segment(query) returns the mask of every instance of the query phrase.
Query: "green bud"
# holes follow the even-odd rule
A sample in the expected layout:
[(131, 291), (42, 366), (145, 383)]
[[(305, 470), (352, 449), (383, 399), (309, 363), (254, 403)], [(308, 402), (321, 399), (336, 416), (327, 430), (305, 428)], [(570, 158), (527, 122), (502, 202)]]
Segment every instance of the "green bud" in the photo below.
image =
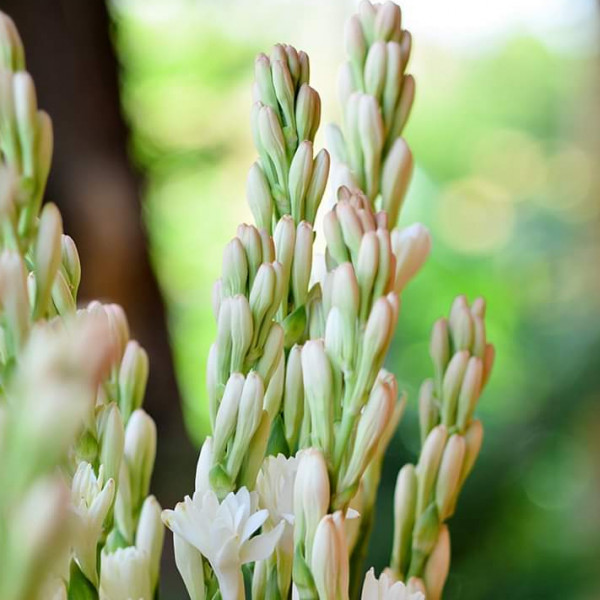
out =
[(469, 353), (465, 349), (453, 355), (446, 370), (443, 380), (442, 389), (442, 405), (441, 410), (442, 422), (448, 427), (453, 427), (456, 423), (458, 398), (469, 359)]
[(36, 287), (35, 314), (38, 319), (46, 313), (52, 285), (60, 264), (61, 252), (62, 219), (59, 211), (55, 204), (49, 203), (44, 206), (41, 214), (35, 251), (35, 271)]
[(314, 236), (312, 226), (304, 220), (297, 227), (295, 242), (293, 266), (292, 269), (292, 289), (295, 306), (302, 306), (307, 302), (308, 292), (308, 287), (310, 279), (312, 263), (312, 249)]
[[(51, 118), (43, 111), (38, 111), (37, 116), (37, 142), (36, 147), (37, 149), (35, 162), (36, 166), (36, 179), (34, 204), (37, 208), (41, 203), (47, 180), (49, 174), (53, 150), (53, 132)], [(33, 217), (34, 211), (31, 212)]]
[(246, 196), (257, 226), (271, 232), (271, 225), (273, 209), (273, 201), (268, 181), (258, 163), (254, 163), (250, 169), (247, 180), (246, 189)]
[(126, 426), (125, 437), (124, 454), (130, 476), (132, 505), (134, 511), (139, 507), (148, 493), (156, 452), (156, 425), (150, 416), (141, 409), (137, 409), (133, 412)]
[[(356, 72), (361, 72), (367, 52), (367, 45), (360, 20), (358, 15), (352, 15), (346, 23), (344, 35), (346, 52), (351, 60)], [(357, 83), (361, 83), (360, 79)]]
[(61, 239), (61, 260), (65, 275), (74, 298), (75, 297), (78, 289), (81, 278), (81, 267), (78, 252), (75, 244), (72, 238), (67, 235), (63, 235)]
[(107, 477), (119, 482), (119, 476), (124, 449), (125, 433), (123, 421), (121, 414), (116, 404), (112, 403), (106, 407), (99, 432), (100, 436), (100, 462), (103, 466)]
[(227, 460), (228, 471), (232, 479), (236, 479), (253, 435), (259, 425), (263, 412), (264, 384), (262, 378), (252, 370), (246, 377), (240, 399), (234, 438)]
[(295, 94), (294, 83), (286, 61), (274, 60), (271, 64), (272, 78), (274, 90), (286, 124), (288, 126), (293, 126), (294, 122), (294, 98)]
[(119, 371), (118, 379), (119, 399), (119, 406), (126, 422), (133, 411), (141, 407), (147, 383), (149, 370), (149, 362), (147, 353), (135, 340), (128, 341)]
[(462, 432), (464, 431), (471, 419), (481, 392), (481, 385), (483, 374), (483, 364), (480, 358), (475, 357), (471, 357), (468, 362), (458, 398), (457, 421), (458, 428)]
[(255, 61), (255, 82), (257, 93), (257, 97), (255, 99), (277, 110), (277, 100), (273, 84), (270, 60), (266, 55), (261, 53), (257, 57)]
[(248, 300), (244, 295), (238, 295), (230, 299), (231, 323), (231, 364), (230, 368), (231, 372), (242, 371), (244, 367), (247, 353), (250, 348), (253, 337), (253, 319)]
[(455, 434), (448, 439), (442, 458), (437, 479), (435, 494), (435, 498), (438, 509), (440, 520), (444, 521), (451, 516), (459, 490), (459, 481), (465, 453), (465, 441), (462, 436)]
[(320, 98), (317, 92), (307, 84), (303, 84), (299, 89), (296, 101), (296, 125), (299, 141), (308, 140), (313, 141), (320, 122), (321, 114), (321, 103)]
[(245, 294), (248, 275), (248, 263), (245, 250), (241, 241), (236, 237), (231, 240), (226, 246), (223, 256), (222, 267), (222, 279), (223, 293), (226, 297), (238, 294)]
[(313, 146), (312, 141), (304, 140), (298, 146), (290, 165), (289, 174), (289, 194), (291, 205), (291, 213), (295, 223), (299, 223), (304, 218), (305, 210), (305, 198), (310, 182), (312, 176), (313, 162)]
[(369, 49), (366, 61), (364, 74), (365, 80), (365, 92), (380, 101), (383, 92), (385, 81), (387, 57), (386, 44), (382, 41), (376, 41)]
[(4, 66), (7, 70), (15, 72), (25, 70), (25, 63), (23, 45), (17, 29), (12, 19), (4, 13), (0, 13), (0, 65)]
[(279, 412), (281, 406), (283, 394), (285, 369), (285, 356), (283, 352), (281, 352), (279, 361), (275, 370), (269, 380), (265, 392), (263, 406), (264, 410), (268, 413), (270, 421), (273, 421)]
[(256, 365), (256, 371), (262, 377), (264, 382), (269, 382), (278, 365), (283, 352), (284, 342), (284, 335), (283, 328), (277, 323), (272, 323), (269, 329), (264, 345), (262, 355)]
[(224, 456), (226, 447), (235, 430), (241, 396), (245, 380), (242, 374), (238, 373), (232, 373), (228, 380), (217, 412), (215, 424), (213, 429), (214, 433), (213, 444), (213, 464), (220, 463)]
[(325, 352), (324, 343), (320, 340), (309, 340), (305, 344), (301, 352), (303, 380), (306, 400), (310, 409), (312, 438), (314, 445), (323, 451), (324, 455), (329, 456), (332, 449), (333, 439), (333, 381), (330, 363)]
[(126, 539), (129, 544), (133, 544), (135, 530), (133, 516), (134, 507), (132, 497), (131, 481), (130, 470), (125, 460), (121, 462), (114, 512), (115, 520), (120, 533)]
[(437, 425), (429, 434), (422, 449), (418, 464), (416, 468), (418, 478), (417, 514), (420, 515), (425, 509), (431, 501), (433, 489), (437, 478), (440, 463), (448, 436), (447, 429), (444, 425)]
[(363, 234), (363, 229), (359, 218), (354, 208), (347, 201), (341, 201), (336, 204), (335, 209), (336, 215), (341, 227), (344, 242), (350, 252), (353, 264), (358, 261), (358, 254)]
[(381, 154), (383, 147), (385, 136), (383, 122), (379, 107), (375, 98), (368, 95), (361, 95), (358, 108), (358, 129), (360, 134), (362, 150), (364, 158), (365, 190), (370, 199), (374, 199), (379, 191), (379, 182), (381, 163)]
[(438, 512), (435, 503), (431, 503), (424, 512), (417, 517), (415, 524), (413, 535), (412, 555), (409, 575), (418, 575), (422, 573), (423, 567), (426, 559), (431, 553), (437, 541), (439, 534), (440, 525)]
[(217, 322), (216, 361), (216, 381), (218, 385), (226, 383), (230, 371), (232, 347), (231, 328), (231, 307), (232, 305), (231, 298), (224, 298), (221, 305)]
[(426, 587), (428, 600), (441, 600), (443, 589), (449, 572), (450, 564), (450, 539), (448, 527), (443, 524), (440, 529), (439, 536), (431, 554), (426, 563), (423, 575), (424, 583)]
[(255, 488), (256, 479), (264, 460), (268, 445), (271, 428), (271, 420), (267, 412), (263, 410), (259, 423), (252, 438), (244, 459), (239, 477), (239, 485), (248, 487), (250, 489)]
[(367, 44), (373, 44), (375, 33), (375, 29), (376, 7), (368, 0), (361, 0), (358, 9), (358, 14), (365, 37)]
[(407, 121), (413, 104), (415, 93), (415, 81), (412, 75), (405, 75), (402, 80), (402, 85), (400, 98), (397, 105), (393, 121), (388, 136), (388, 140), (394, 140), (401, 136), (402, 132)]
[(304, 394), (300, 346), (294, 345), (290, 351), (287, 360), (285, 378), (283, 414), (285, 429), (285, 436), (290, 449), (295, 448), (297, 443), (304, 410)]
[(135, 546), (139, 549), (145, 551), (149, 559), (149, 563), (151, 583), (151, 588), (154, 592), (158, 583), (161, 556), (162, 552), (164, 536), (164, 528), (161, 518), (161, 507), (154, 496), (148, 496), (143, 503), (139, 519)]
[(28, 335), (30, 325), (29, 308), (29, 301), (27, 285), (27, 274), (25, 265), (21, 255), (14, 251), (6, 250), (0, 254), (0, 303), (5, 316), (5, 332), (6, 338), (5, 342), (13, 355), (17, 353), (25, 342)]
[(289, 45), (284, 45), (284, 49), (286, 54), (287, 64), (291, 77), (295, 85), (297, 84), (301, 73), (300, 54), (293, 46)]
[(413, 157), (408, 146), (403, 138), (397, 138), (391, 147), (386, 157), (383, 165), (381, 181), (382, 207), (389, 214), (389, 221), (392, 227), (396, 224), (412, 175), (413, 167)]
[(400, 579), (404, 579), (409, 565), (412, 535), (415, 519), (417, 499), (417, 477), (414, 466), (406, 463), (398, 473), (394, 497), (394, 534), (391, 566), (396, 576)]
[(307, 320), (307, 312), (305, 306), (300, 306), (287, 316), (281, 324), (284, 331), (284, 344), (286, 349), (288, 349), (301, 340), (306, 330)]
[(364, 234), (361, 241), (356, 267), (356, 274), (360, 292), (360, 316), (363, 323), (367, 318), (371, 306), (373, 286), (376, 277), (380, 259), (379, 250), (379, 241), (375, 231), (369, 231)]
[(59, 315), (65, 315), (74, 314), (76, 311), (76, 304), (69, 286), (62, 272), (60, 270), (56, 275), (51, 292), (52, 301)]
[(396, 107), (400, 96), (403, 71), (403, 59), (401, 47), (398, 43), (392, 42), (386, 43), (386, 52), (387, 56), (386, 67), (385, 81), (382, 100), (382, 109), (385, 131), (389, 133), (394, 116)]
[(306, 191), (305, 198), (304, 219), (314, 225), (315, 218), (325, 190), (328, 178), (330, 166), (330, 159), (329, 154), (325, 149), (321, 149), (313, 161), (312, 170), (312, 174), (310, 182)]
[(429, 433), (439, 422), (439, 408), (434, 396), (434, 384), (431, 379), (427, 379), (423, 383), (420, 389), (419, 400), (419, 419), (421, 439), (421, 444), (424, 444)]
[[(293, 220), (289, 215), (284, 215), (278, 222), (275, 228), (273, 239), (274, 241), (276, 258), (282, 267), (283, 278), (282, 285), (285, 290), (289, 289), (289, 284), (295, 247), (296, 227)], [(283, 294), (281, 316), (286, 317), (288, 310), (288, 301), (287, 294)]]
[(345, 244), (342, 229), (337, 214), (337, 210), (333, 209), (324, 216), (323, 225), (324, 234), (327, 242), (327, 250), (335, 264), (341, 264), (350, 260), (348, 250)]
[(275, 311), (278, 304), (276, 295), (277, 285), (275, 269), (272, 264), (262, 263), (258, 270), (252, 287), (250, 293), (249, 302), (254, 321), (254, 340), (256, 343), (262, 330), (268, 327), (268, 316), (275, 305)]
[(465, 302), (465, 305), (460, 305), (453, 314), (451, 312), (451, 332), (455, 350), (470, 350), (473, 340), (474, 327), (473, 322), (473, 318), (468, 307)]
[(258, 113), (258, 125), (261, 145), (263, 150), (271, 161), (277, 174), (279, 185), (287, 188), (288, 161), (287, 163), (286, 145), (283, 132), (281, 126), (274, 109), (269, 106), (263, 106)]

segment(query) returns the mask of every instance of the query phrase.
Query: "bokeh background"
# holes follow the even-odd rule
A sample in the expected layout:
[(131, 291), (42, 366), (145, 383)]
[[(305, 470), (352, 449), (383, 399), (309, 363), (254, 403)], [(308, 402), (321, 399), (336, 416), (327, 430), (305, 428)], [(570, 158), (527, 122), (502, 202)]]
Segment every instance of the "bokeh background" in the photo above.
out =
[[(453, 561), (446, 599), (543, 599), (597, 600), (600, 596), (600, 242), (600, 42), (597, 4), (590, 0), (406, 0), (402, 4), (404, 24), (416, 40), (409, 70), (417, 77), (417, 100), (405, 135), (414, 152), (417, 168), (402, 218), (404, 225), (420, 220), (430, 228), (435, 241), (428, 265), (404, 294), (402, 314), (388, 364), (409, 394), (410, 405), (387, 456), (369, 562), (379, 570), (386, 564), (391, 543), (391, 504), (396, 471), (418, 451), (416, 397), (420, 381), (429, 375), (428, 338), (433, 320), (446, 313), (455, 294), (484, 295), (488, 301), (488, 334), (498, 349), (495, 372), (478, 410), (487, 430), (483, 450), (451, 522)], [(249, 125), (254, 55), (283, 40), (311, 55), (312, 82), (322, 95), (324, 122), (338, 119), (336, 69), (342, 58), (343, 23), (356, 4), (347, 0), (113, 0), (107, 5), (69, 0), (1, 0), (0, 6), (14, 15), (27, 43), (30, 67), (40, 86), (40, 102), (56, 118), (57, 158), (49, 195), (65, 210), (67, 226), (82, 249), (86, 295), (115, 298), (127, 307), (134, 331), (150, 350), (153, 371), (148, 406), (158, 422), (161, 447), (153, 484), (160, 501), (167, 506), (192, 488), (195, 450), (208, 430), (203, 367), (215, 332), (210, 300), (212, 282), (219, 276), (221, 251), (240, 221), (251, 219), (244, 198), (245, 173), (254, 158)], [(167, 555), (162, 598), (184, 598), (184, 593)]]

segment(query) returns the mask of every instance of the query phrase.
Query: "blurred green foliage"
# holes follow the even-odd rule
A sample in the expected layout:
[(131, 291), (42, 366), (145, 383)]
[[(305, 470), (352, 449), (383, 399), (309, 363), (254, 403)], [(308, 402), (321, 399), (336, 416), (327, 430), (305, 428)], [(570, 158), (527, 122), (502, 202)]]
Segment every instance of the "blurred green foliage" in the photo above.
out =
[[(433, 320), (447, 312), (455, 294), (484, 295), (488, 301), (488, 336), (497, 346), (497, 364), (479, 411), (486, 428), (484, 449), (451, 523), (454, 562), (445, 598), (592, 599), (600, 594), (600, 513), (598, 491), (600, 414), (597, 358), (600, 354), (599, 214), (592, 131), (588, 113), (593, 115), (596, 61), (595, 52), (561, 53), (530, 37), (515, 36), (478, 54), (459, 52), (442, 45), (418, 47), (414, 65), (419, 87), (415, 108), (406, 136), (413, 149), (418, 167), (402, 219), (404, 225), (419, 220), (431, 228), (435, 246), (426, 268), (403, 296), (402, 316), (388, 364), (412, 400), (386, 461), (370, 558), (378, 570), (385, 566), (391, 544), (391, 506), (396, 473), (403, 462), (415, 460), (417, 445), (416, 399), (420, 382), (429, 375), (428, 336)], [(243, 192), (246, 171), (254, 157), (249, 129), (253, 56), (277, 41), (266, 28), (241, 38), (191, 5), (188, 11), (170, 11), (151, 18), (131, 10), (115, 9), (115, 39), (123, 67), (122, 90), (124, 108), (132, 127), (132, 154), (148, 180), (145, 208), (153, 261), (167, 301), (174, 353), (190, 433), (198, 443), (207, 430), (204, 376), (206, 357), (215, 332), (210, 299), (212, 283), (219, 276), (221, 250), (239, 222), (250, 219)]]

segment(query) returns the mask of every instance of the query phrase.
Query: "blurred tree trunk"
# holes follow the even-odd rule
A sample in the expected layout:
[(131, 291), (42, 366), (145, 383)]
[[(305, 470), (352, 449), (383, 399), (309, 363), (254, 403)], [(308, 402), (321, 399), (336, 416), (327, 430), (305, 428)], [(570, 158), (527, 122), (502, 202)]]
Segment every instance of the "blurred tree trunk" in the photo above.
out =
[(168, 507), (182, 497), (190, 482), (181, 473), (193, 473), (193, 453), (184, 431), (177, 387), (169, 345), (163, 301), (150, 264), (141, 216), (140, 179), (132, 168), (127, 153), (128, 132), (120, 110), (117, 60), (110, 42), (110, 21), (105, 4), (98, 0), (1, 0), (0, 7), (14, 19), (24, 41), (28, 68), (36, 81), (39, 105), (50, 113), (54, 124), (55, 146), (53, 166), (48, 186), (47, 199), (54, 201), (62, 210), (66, 231), (75, 239), (81, 256), (83, 275), (80, 297), (86, 301), (96, 298), (118, 302), (126, 309), (132, 333), (149, 352), (151, 368), (145, 407), (158, 423), (159, 441), (153, 489), (162, 503)]

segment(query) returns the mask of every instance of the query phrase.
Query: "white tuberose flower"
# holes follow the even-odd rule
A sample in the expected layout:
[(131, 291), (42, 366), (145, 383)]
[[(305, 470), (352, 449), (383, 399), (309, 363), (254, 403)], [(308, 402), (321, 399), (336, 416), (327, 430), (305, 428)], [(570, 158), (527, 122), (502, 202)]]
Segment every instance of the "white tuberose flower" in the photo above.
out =
[(114, 553), (101, 553), (101, 560), (100, 600), (151, 600), (152, 596), (151, 588), (150, 563), (148, 553), (132, 546), (116, 550)]
[(395, 581), (388, 573), (384, 571), (378, 580), (375, 576), (373, 567), (366, 574), (361, 597), (361, 600), (425, 600), (423, 594), (419, 592), (411, 593), (403, 582)]
[(285, 525), (281, 522), (271, 531), (252, 537), (253, 533), (261, 527), (269, 515), (268, 510), (258, 510), (258, 495), (254, 492), (250, 493), (244, 486), (236, 493), (230, 493), (220, 504), (215, 493), (211, 490), (202, 493), (196, 492), (192, 499), (188, 496), (173, 509), (163, 511), (163, 521), (175, 534), (179, 535), (201, 552), (210, 563), (217, 577), (223, 600), (240, 600), (244, 598), (244, 590), (241, 566), (246, 563), (265, 559), (272, 554)]

